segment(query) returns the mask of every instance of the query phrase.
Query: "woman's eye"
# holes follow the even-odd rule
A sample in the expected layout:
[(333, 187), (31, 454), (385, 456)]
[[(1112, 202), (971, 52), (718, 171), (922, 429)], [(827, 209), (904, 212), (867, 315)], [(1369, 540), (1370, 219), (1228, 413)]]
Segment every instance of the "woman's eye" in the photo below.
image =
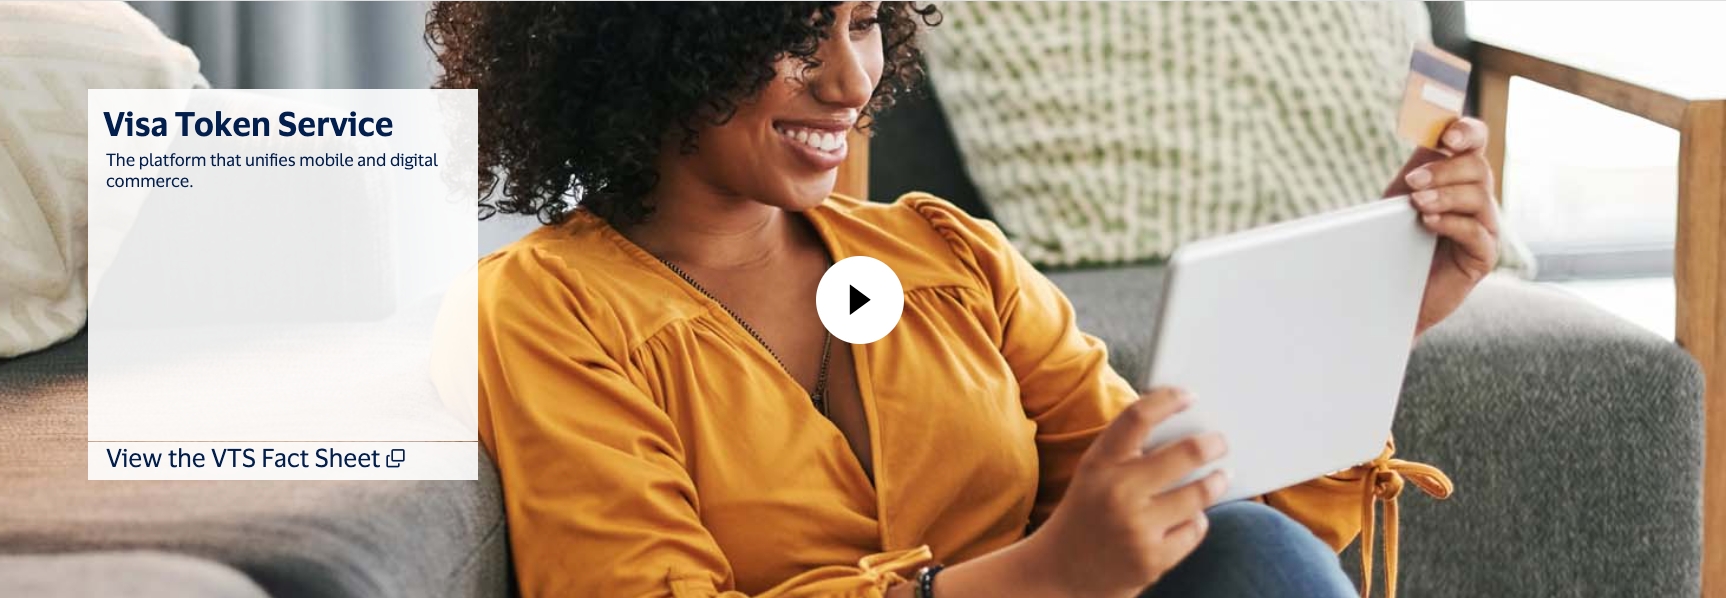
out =
[(866, 31), (876, 27), (879, 23), (879, 18), (872, 16), (871, 17), (853, 20), (850, 27), (852, 31)]

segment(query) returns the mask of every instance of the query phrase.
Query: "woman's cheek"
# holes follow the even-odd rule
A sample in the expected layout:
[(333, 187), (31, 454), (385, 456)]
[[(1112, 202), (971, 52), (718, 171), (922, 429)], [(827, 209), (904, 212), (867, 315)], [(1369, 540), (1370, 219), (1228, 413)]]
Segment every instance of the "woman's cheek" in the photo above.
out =
[(881, 33), (878, 28), (870, 35), (870, 42), (863, 61), (865, 69), (869, 76), (872, 90), (881, 81), (885, 63), (884, 50)]

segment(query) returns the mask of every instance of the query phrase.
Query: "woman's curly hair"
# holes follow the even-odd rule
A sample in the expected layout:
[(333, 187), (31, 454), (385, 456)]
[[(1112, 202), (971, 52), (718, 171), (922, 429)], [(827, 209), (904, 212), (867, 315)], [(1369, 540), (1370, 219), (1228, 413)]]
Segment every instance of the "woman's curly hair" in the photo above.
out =
[[(638, 223), (652, 211), (644, 197), (658, 182), (655, 161), (665, 135), (680, 132), (682, 151), (694, 151), (699, 128), (727, 121), (741, 103), (759, 92), (777, 76), (776, 62), (787, 55), (817, 67), (816, 52), (836, 17), (837, 2), (660, 3), (656, 2), (437, 2), (429, 12), (425, 36), (443, 70), (435, 87), (479, 90), (478, 138), (479, 216), (482, 220), (496, 213), (534, 214), (544, 223), (561, 222), (578, 204), (615, 224)], [(907, 2), (882, 2), (876, 14), (883, 38), (884, 70), (858, 125), (888, 106), (922, 76), (917, 42), (919, 25), (937, 25), (941, 16), (934, 6), (917, 7)]]

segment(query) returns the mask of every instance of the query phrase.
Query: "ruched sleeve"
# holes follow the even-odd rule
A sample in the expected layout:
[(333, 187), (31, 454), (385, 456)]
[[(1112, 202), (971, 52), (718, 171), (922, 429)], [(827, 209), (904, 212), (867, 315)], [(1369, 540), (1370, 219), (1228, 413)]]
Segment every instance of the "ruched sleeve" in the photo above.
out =
[(1079, 330), (1071, 304), (1058, 288), (1016, 251), (993, 223), (972, 218), (947, 202), (924, 194), (902, 198), (928, 219), (991, 297), (998, 331), (997, 346), (1015, 374), (1026, 415), (1036, 424), (1035, 440), (1039, 458), (1039, 486), (1030, 521), (1032, 529), (1046, 520), (1065, 492), (1082, 454), (1115, 417), (1138, 397), (1134, 389), (1109, 366), (1105, 345), (1098, 339)]
[[(684, 448), (667, 414), (626, 366), (628, 348), (599, 341), (617, 338), (613, 318), (603, 305), (585, 301), (570, 288), (579, 288), (561, 260), (528, 249), (489, 257), (481, 266), (479, 324), (480, 435), (501, 472), (516, 575), (524, 596), (738, 597), (730, 564), (700, 519), (701, 498), (686, 468)], [(757, 594), (764, 597), (877, 596), (931, 558), (927, 546), (867, 556), (854, 563), (810, 569)]]

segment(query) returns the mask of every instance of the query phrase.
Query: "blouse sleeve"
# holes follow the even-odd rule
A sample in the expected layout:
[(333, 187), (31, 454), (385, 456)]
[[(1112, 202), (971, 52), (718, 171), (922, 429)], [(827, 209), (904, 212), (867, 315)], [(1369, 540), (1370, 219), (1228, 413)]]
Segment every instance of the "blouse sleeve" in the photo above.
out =
[[(1073, 308), (1057, 287), (1019, 255), (993, 223), (969, 217), (951, 204), (930, 196), (916, 195), (905, 198), (942, 233), (992, 296), (1000, 333), (998, 343), (1019, 384), (1026, 413), (1037, 425), (1036, 439), (1040, 460), (1040, 485), (1031, 520), (1032, 528), (1044, 521), (1061, 499), (1083, 453), (1115, 416), (1137, 399), (1137, 392), (1108, 365), (1106, 348), (1100, 340), (1077, 329)], [(1339, 551), (1360, 534), (1362, 511), (1361, 484), (1364, 468), (1356, 468), (1265, 495), (1258, 499), (1292, 517)]]
[[(494, 256), (496, 262), (482, 269), (479, 326), (480, 435), (501, 473), (516, 574), (523, 596), (604, 596), (737, 597), (731, 567), (699, 517), (700, 496), (685, 467), (685, 454), (670, 418), (622, 364), (628, 359), (598, 340), (594, 331), (613, 330), (603, 306), (586, 304), (550, 271), (564, 264), (551, 257)], [(931, 558), (927, 547), (867, 556), (854, 565), (823, 567), (804, 572), (758, 595), (765, 597), (837, 596), (882, 596), (887, 586), (904, 581), (900, 573)]]
[(1017, 380), (1025, 413), (1036, 425), (1035, 439), (1039, 456), (1039, 486), (1030, 521), (1032, 529), (1043, 523), (1061, 499), (1084, 452), (1112, 419), (1138, 398), (1135, 390), (1109, 366), (1105, 345), (1098, 339), (1079, 330), (1071, 304), (1060, 290), (1016, 251), (992, 222), (971, 218), (948, 203), (927, 195), (906, 198), (947, 240), (962, 262), (971, 268), (989, 296), (998, 326), (996, 342)]
[[(1363, 484), (1371, 484), (1372, 463), (1368, 463), (1269, 493), (1255, 498), (1299, 522), (1339, 553), (1357, 538), (1363, 529), (1362, 516), (1370, 503), (1363, 503)], [(1390, 450), (1387, 444), (1386, 457)]]

